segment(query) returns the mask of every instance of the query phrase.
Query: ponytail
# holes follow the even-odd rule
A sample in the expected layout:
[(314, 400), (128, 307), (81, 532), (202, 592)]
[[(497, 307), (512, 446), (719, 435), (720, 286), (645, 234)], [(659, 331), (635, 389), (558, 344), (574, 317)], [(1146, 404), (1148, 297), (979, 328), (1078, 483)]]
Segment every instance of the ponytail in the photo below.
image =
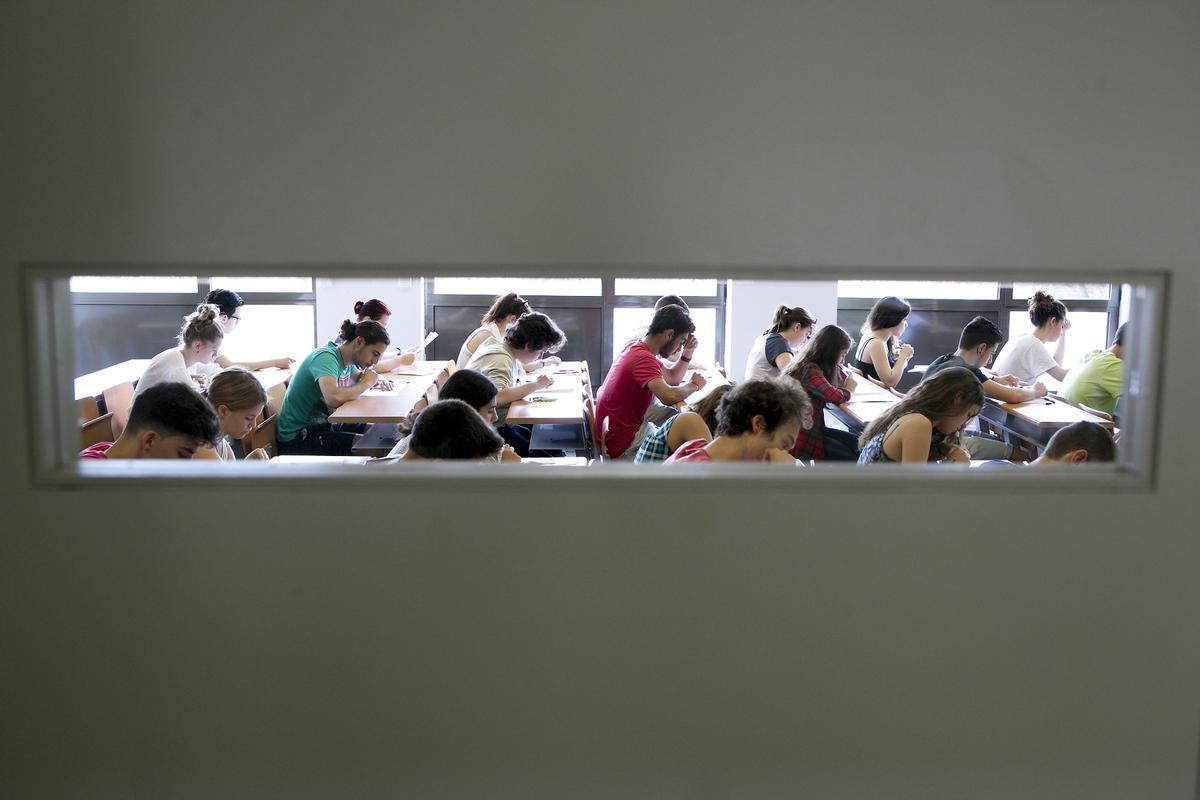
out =
[(781, 304), (776, 310), (770, 328), (764, 331), (762, 335), (769, 335), (775, 333), (781, 333), (797, 323), (807, 328), (815, 325), (817, 319), (802, 307), (794, 307), (790, 308)]
[(532, 311), (528, 302), (516, 293), (509, 293), (497, 297), (482, 319), (482, 324), (489, 324), (503, 320), (510, 316), (519, 317)]
[(357, 319), (361, 320), (368, 319), (378, 322), (383, 316), (391, 316), (392, 313), (389, 307), (383, 301), (376, 299), (371, 299), (367, 301), (356, 301), (353, 307), (353, 311)]
[(221, 342), (224, 337), (224, 331), (219, 323), (220, 309), (215, 305), (203, 303), (196, 307), (196, 311), (186, 316), (178, 337), (179, 344), (185, 348), (198, 341), (206, 343)]
[(385, 345), (390, 344), (390, 339), (384, 327), (377, 322), (370, 320), (355, 323), (346, 318), (339, 329), (343, 341), (347, 343), (351, 342), (357, 338), (362, 337), (365, 344), (372, 344), (381, 343)]

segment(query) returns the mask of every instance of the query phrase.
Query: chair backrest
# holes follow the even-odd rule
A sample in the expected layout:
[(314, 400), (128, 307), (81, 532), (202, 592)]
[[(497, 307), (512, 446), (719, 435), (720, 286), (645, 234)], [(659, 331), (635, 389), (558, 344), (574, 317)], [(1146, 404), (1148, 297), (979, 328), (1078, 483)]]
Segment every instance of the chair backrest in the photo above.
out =
[(106, 412), (112, 415), (112, 429), (114, 437), (119, 437), (127, 424), (134, 398), (134, 386), (132, 382), (125, 382), (104, 390), (103, 397)]
[[(447, 361), (435, 380), (434, 385), (435, 390), (440, 390), (452, 374), (457, 371), (456, 361)], [(436, 394), (431, 402), (436, 402)]]
[(600, 434), (597, 428), (595, 412), (595, 404), (589, 394), (585, 394), (583, 403), (584, 409), (585, 419), (590, 437), (590, 443), (592, 458), (596, 460), (600, 460), (603, 454), (601, 449)]
[(262, 415), (264, 422), (266, 418), (278, 415), (281, 411), (283, 400), (287, 387), (286, 383), (278, 383), (267, 390), (268, 401)]
[(101, 416), (98, 403), (96, 397), (84, 397), (77, 401), (79, 420), (80, 425), (93, 420)]
[(256, 425), (249, 435), (241, 441), (244, 455), (248, 455), (254, 450), (260, 448), (264, 449), (269, 457), (278, 456), (278, 449), (276, 437), (276, 429), (277, 415), (271, 415), (262, 422)]
[(114, 442), (116, 438), (114, 434), (112, 423), (113, 415), (111, 412), (81, 424), (81, 450), (102, 442)]

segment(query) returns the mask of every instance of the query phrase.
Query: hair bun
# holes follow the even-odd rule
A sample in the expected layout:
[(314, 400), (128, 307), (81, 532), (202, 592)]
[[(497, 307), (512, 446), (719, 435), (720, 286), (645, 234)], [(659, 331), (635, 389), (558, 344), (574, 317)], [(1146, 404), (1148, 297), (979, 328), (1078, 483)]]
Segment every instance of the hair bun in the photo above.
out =
[(353, 310), (356, 315), (361, 315), (364, 307), (364, 301), (356, 301), (353, 307)]
[(196, 307), (194, 315), (195, 321), (204, 322), (214, 320), (218, 317), (220, 312), (218, 307), (212, 304), (202, 303)]
[(1031, 309), (1038, 307), (1053, 307), (1056, 303), (1055, 297), (1041, 290), (1037, 290), (1028, 302)]

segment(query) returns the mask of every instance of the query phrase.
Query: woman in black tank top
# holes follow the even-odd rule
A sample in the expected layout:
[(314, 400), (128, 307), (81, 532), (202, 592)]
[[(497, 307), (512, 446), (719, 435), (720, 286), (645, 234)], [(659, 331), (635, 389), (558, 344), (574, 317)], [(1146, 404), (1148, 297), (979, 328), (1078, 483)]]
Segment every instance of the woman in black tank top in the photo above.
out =
[[(864, 374), (890, 387), (897, 385), (914, 353), (910, 344), (899, 344), (899, 338), (907, 328), (907, 319), (912, 307), (901, 298), (889, 296), (880, 299), (874, 304), (862, 329), (865, 335), (856, 352), (853, 364)], [(872, 342), (879, 343), (872, 347)]]

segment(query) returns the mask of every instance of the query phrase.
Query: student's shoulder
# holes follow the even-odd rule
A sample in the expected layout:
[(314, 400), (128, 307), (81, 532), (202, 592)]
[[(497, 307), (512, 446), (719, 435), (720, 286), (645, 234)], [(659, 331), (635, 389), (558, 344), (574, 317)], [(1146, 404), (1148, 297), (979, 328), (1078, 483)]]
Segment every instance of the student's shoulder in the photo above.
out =
[(932, 432), (933, 426), (932, 421), (924, 415), (916, 412), (912, 412), (899, 417), (896, 422), (896, 429), (911, 432)]

